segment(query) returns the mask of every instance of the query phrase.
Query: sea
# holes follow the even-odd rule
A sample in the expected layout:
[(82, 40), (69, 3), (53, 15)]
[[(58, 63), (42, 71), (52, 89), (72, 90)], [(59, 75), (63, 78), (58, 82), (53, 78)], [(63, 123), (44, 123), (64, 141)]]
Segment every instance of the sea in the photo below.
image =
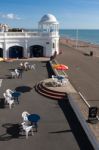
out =
[[(62, 37), (67, 38), (74, 39), (78, 40), (83, 41), (94, 44), (99, 45), (99, 29), (60, 29), (59, 31), (60, 37), (64, 38)], [(37, 31), (37, 29), (27, 29), (27, 31)]]
[(72, 29), (61, 29), (60, 31), (59, 29), (60, 37), (61, 37), (73, 39), (79, 40), (92, 43), (93, 44), (99, 45), (99, 30), (93, 29), (76, 29), (78, 30)]

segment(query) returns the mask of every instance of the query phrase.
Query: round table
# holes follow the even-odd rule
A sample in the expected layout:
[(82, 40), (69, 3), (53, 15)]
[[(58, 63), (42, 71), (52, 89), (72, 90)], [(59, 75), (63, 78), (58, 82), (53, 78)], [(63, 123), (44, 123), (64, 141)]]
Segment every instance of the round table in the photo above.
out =
[(32, 114), (28, 115), (28, 120), (33, 123), (37, 123), (40, 119), (40, 116), (37, 114)]
[(63, 80), (65, 78), (62, 76), (57, 76), (58, 80)]
[(29, 115), (28, 116), (28, 120), (32, 123), (30, 124), (34, 125), (36, 131), (37, 133), (37, 126), (38, 128), (37, 123), (40, 119), (40, 116), (37, 114), (31, 114)]
[(22, 94), (21, 93), (16, 91), (17, 92), (13, 92), (12, 94), (12, 98), (13, 96), (15, 100), (19, 103), (18, 97)]

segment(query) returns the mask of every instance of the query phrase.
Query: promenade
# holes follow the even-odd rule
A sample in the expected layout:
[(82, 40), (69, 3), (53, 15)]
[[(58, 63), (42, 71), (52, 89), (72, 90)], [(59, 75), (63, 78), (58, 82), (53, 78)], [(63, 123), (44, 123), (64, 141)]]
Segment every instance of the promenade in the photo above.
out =
[(60, 49), (62, 50), (62, 54), (58, 56), (57, 56), (56, 60), (57, 59), (59, 63), (62, 63), (68, 66), (69, 67), (69, 71), (68, 69), (67, 73), (72, 84), (77, 91), (82, 93), (82, 94), (91, 106), (97, 106), (99, 107), (99, 74), (99, 58), (97, 57), (84, 55), (84, 53), (73, 48), (69, 47), (65, 45), (60, 44)]
[(94, 52), (93, 53), (93, 56), (98, 57), (99, 57), (99, 44), (96, 44), (98, 45), (89, 42), (83, 41), (72, 39), (64, 38), (60, 38), (60, 43), (62, 43), (69, 46), (70, 47), (74, 48), (75, 49), (88, 56), (89, 54), (90, 56), (90, 51)]
[[(99, 108), (99, 91), (98, 93), (99, 85), (98, 83), (99, 79), (99, 70), (97, 69), (99, 66), (99, 61), (97, 57), (86, 55), (81, 51), (79, 51), (75, 49), (62, 44), (60, 44), (60, 47), (62, 51), (62, 53), (59, 58), (59, 56), (57, 56), (57, 58), (58, 62), (66, 64), (68, 67), (69, 65), (69, 70), (67, 71), (68, 77), (73, 86), (79, 94), (79, 92), (80, 92), (87, 101), (88, 102), (90, 106), (95, 106)], [(78, 96), (74, 95), (73, 98), (74, 96), (72, 103), (73, 101), (73, 106), (71, 107), (75, 107), (77, 112), (76, 113), (81, 122), (81, 116), (79, 116), (79, 112), (83, 117), (82, 122), (82, 124), (86, 126), (85, 130), (86, 130), (88, 134), (90, 139), (91, 139), (96, 147), (99, 147), (99, 122), (96, 124), (87, 124), (86, 122), (88, 118), (88, 110), (89, 110), (87, 105), (83, 103), (83, 100), (81, 100), (79, 95)], [(90, 128), (87, 130), (86, 129), (87, 127)], [(89, 134), (88, 131), (90, 129)], [(97, 144), (94, 143), (96, 142)], [(78, 108), (76, 108), (77, 106)]]
[[(32, 149), (37, 150), (42, 150), (40, 149), (49, 150), (49, 149), (53, 150), (57, 149), (58, 150), (67, 150), (65, 149), (72, 150), (91, 150), (93, 149), (90, 144), (84, 132), (79, 123), (79, 122), (68, 101), (63, 101), (65, 100), (59, 101), (50, 99), (42, 96), (36, 92), (34, 87), (36, 83), (40, 81), (48, 78), (48, 75), (46, 62), (33, 61), (29, 62), (32, 64), (36, 63), (36, 69), (34, 70), (24, 71), (22, 77), (22, 79), (13, 79), (9, 78), (10, 73), (11, 69), (14, 69), (19, 66), (20, 61), (17, 61), (13, 62), (1, 62), (0, 65), (0, 77), (2, 81), (0, 89), (0, 149), (9, 150), (17, 149), (22, 150), (28, 150)], [(22, 133), (17, 130), (20, 125), (22, 121), (22, 119), (21, 115), (23, 111), (27, 111), (30, 113), (34, 113), (39, 114), (41, 118), (38, 124), (38, 132), (33, 134), (35, 135), (33, 136), (30, 135), (28, 140), (26, 140), (25, 135), (23, 137)], [(19, 99), (20, 103), (15, 105), (10, 111), (9, 107), (4, 105), (3, 100), (3, 93), (4, 91), (9, 88), (13, 90), (14, 89), (20, 89), (20, 90), (21, 94), (20, 98)], [(24, 90), (26, 91), (21, 91), (22, 90), (22, 86), (28, 87)]]

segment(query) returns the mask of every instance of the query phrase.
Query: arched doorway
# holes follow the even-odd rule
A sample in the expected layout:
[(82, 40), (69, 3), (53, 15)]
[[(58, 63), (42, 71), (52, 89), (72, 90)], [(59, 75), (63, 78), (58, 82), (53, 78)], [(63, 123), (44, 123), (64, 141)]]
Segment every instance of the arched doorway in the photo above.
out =
[(43, 46), (37, 45), (33, 45), (35, 46), (31, 46), (30, 49), (30, 57), (43, 57)]
[(3, 57), (3, 50), (4, 49), (0, 48), (0, 57), (4, 58)]
[(23, 56), (23, 47), (19, 46), (13, 46), (9, 48), (9, 58), (22, 58)]

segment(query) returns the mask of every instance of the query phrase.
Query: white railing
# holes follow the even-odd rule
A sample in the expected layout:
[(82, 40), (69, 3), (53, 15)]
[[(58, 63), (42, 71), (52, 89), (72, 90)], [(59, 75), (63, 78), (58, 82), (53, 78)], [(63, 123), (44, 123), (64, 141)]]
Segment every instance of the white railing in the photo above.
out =
[(39, 36), (39, 33), (29, 32), (3, 32), (5, 33), (0, 33), (0, 39), (3, 38), (26, 38), (30, 37)]
[(21, 38), (27, 38), (31, 37), (29, 38), (37, 36), (39, 37), (40, 36), (46, 37), (44, 36), (50, 36), (48, 37), (53, 36), (58, 36), (58, 32), (54, 33), (56, 32), (47, 33), (33, 32), (2, 32), (4, 33), (0, 32), (0, 39), (4, 38), (2, 39), (7, 38), (18, 38), (16, 37)]
[(53, 32), (45, 33), (47, 32), (43, 33), (45, 32), (41, 33), (42, 36), (59, 36), (59, 33), (57, 32)]

